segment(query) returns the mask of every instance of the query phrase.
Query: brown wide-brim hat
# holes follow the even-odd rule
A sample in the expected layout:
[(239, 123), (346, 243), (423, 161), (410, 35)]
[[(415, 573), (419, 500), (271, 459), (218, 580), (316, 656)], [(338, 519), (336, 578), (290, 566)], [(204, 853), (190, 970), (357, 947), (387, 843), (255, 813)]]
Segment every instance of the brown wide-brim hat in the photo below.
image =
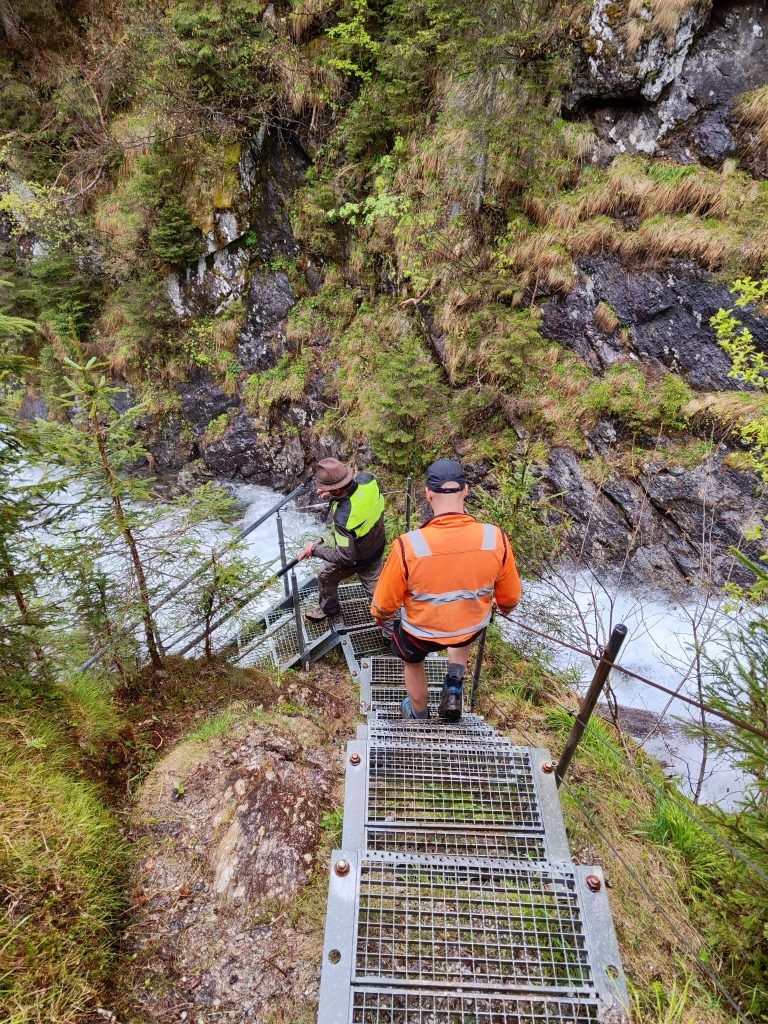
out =
[(326, 458), (318, 461), (315, 472), (315, 482), (318, 489), (335, 490), (348, 485), (354, 478), (354, 474), (350, 467), (343, 462), (333, 458)]

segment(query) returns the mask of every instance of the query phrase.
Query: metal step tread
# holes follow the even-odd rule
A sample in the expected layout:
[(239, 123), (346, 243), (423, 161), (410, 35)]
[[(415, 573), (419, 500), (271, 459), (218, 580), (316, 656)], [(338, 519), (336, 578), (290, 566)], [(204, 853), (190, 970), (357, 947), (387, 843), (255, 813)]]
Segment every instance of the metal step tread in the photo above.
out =
[(564, 862), (571, 860), (553, 774), (544, 771), (551, 754), (544, 748), (528, 748), (478, 737), (474, 743), (410, 744), (373, 739), (350, 741), (347, 746), (343, 835), (344, 848), (407, 851), (409, 840), (415, 843), (412, 853), (452, 854), (467, 851), (467, 855), (479, 857), (503, 856)]
[[(330, 878), (327, 932), (318, 1024), (355, 1020), (354, 994), (371, 986), (390, 998), (393, 990), (432, 989), (444, 999), (458, 994), (471, 1000), (493, 996), (548, 997), (600, 1005), (600, 1013), (626, 1005), (627, 995), (620, 971), (620, 960), (601, 871), (595, 867), (542, 864), (338, 850), (334, 852)], [(597, 879), (596, 892), (586, 879)], [(394, 1018), (409, 1022), (418, 1017)]]

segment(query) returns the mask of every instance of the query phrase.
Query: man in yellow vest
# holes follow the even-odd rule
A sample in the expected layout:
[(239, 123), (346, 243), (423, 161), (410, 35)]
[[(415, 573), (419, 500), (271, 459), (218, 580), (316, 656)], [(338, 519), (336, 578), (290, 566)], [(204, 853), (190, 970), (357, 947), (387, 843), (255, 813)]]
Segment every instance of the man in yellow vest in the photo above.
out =
[(385, 546), (384, 501), (376, 480), (370, 473), (362, 472), (355, 476), (346, 464), (336, 459), (329, 458), (318, 461), (315, 477), (317, 492), (322, 497), (331, 497), (332, 531), (332, 546), (321, 542), (309, 542), (298, 557), (319, 557), (327, 563), (318, 574), (319, 586), (319, 609), (308, 611), (305, 616), (306, 621), (319, 622), (342, 614), (338, 599), (338, 583), (356, 574), (371, 600), (381, 571)]
[[(521, 584), (510, 542), (497, 526), (479, 522), (463, 510), (468, 490), (463, 469), (455, 460), (442, 459), (428, 468), (425, 495), (435, 515), (421, 528), (399, 536), (394, 543), (375, 590), (370, 612), (383, 629), (394, 626), (391, 649), (403, 662), (407, 695), (400, 707), (405, 718), (429, 718), (427, 678), (423, 662), (429, 652), (447, 651), (448, 663), (438, 710), (439, 717), (454, 722), (461, 718), (463, 680), (470, 646), (489, 623), (494, 600), (502, 612), (509, 612), (521, 598)], [(393, 621), (399, 609), (402, 618)]]

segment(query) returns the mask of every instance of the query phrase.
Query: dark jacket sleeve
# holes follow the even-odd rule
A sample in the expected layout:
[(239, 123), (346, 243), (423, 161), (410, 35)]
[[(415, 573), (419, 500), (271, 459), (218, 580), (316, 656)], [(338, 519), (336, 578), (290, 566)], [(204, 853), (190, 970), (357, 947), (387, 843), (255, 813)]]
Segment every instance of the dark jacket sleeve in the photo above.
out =
[(345, 547), (331, 546), (321, 543), (316, 544), (313, 550), (314, 556), (332, 564), (344, 567), (351, 566), (357, 563), (358, 559), (357, 550), (357, 540), (347, 529), (336, 521), (334, 530), (339, 533), (349, 538), (349, 545)]

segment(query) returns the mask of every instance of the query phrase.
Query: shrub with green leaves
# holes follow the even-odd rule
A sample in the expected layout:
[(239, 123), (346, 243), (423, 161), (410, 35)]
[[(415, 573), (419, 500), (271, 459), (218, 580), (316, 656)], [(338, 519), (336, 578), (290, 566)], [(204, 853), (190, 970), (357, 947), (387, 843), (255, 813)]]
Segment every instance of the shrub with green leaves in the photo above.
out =
[(642, 433), (661, 428), (674, 431), (684, 429), (687, 420), (682, 410), (693, 394), (682, 379), (673, 374), (667, 374), (658, 382), (650, 381), (638, 366), (631, 363), (616, 363), (598, 380), (587, 389), (581, 400), (584, 407), (603, 415), (616, 417), (632, 432)]

